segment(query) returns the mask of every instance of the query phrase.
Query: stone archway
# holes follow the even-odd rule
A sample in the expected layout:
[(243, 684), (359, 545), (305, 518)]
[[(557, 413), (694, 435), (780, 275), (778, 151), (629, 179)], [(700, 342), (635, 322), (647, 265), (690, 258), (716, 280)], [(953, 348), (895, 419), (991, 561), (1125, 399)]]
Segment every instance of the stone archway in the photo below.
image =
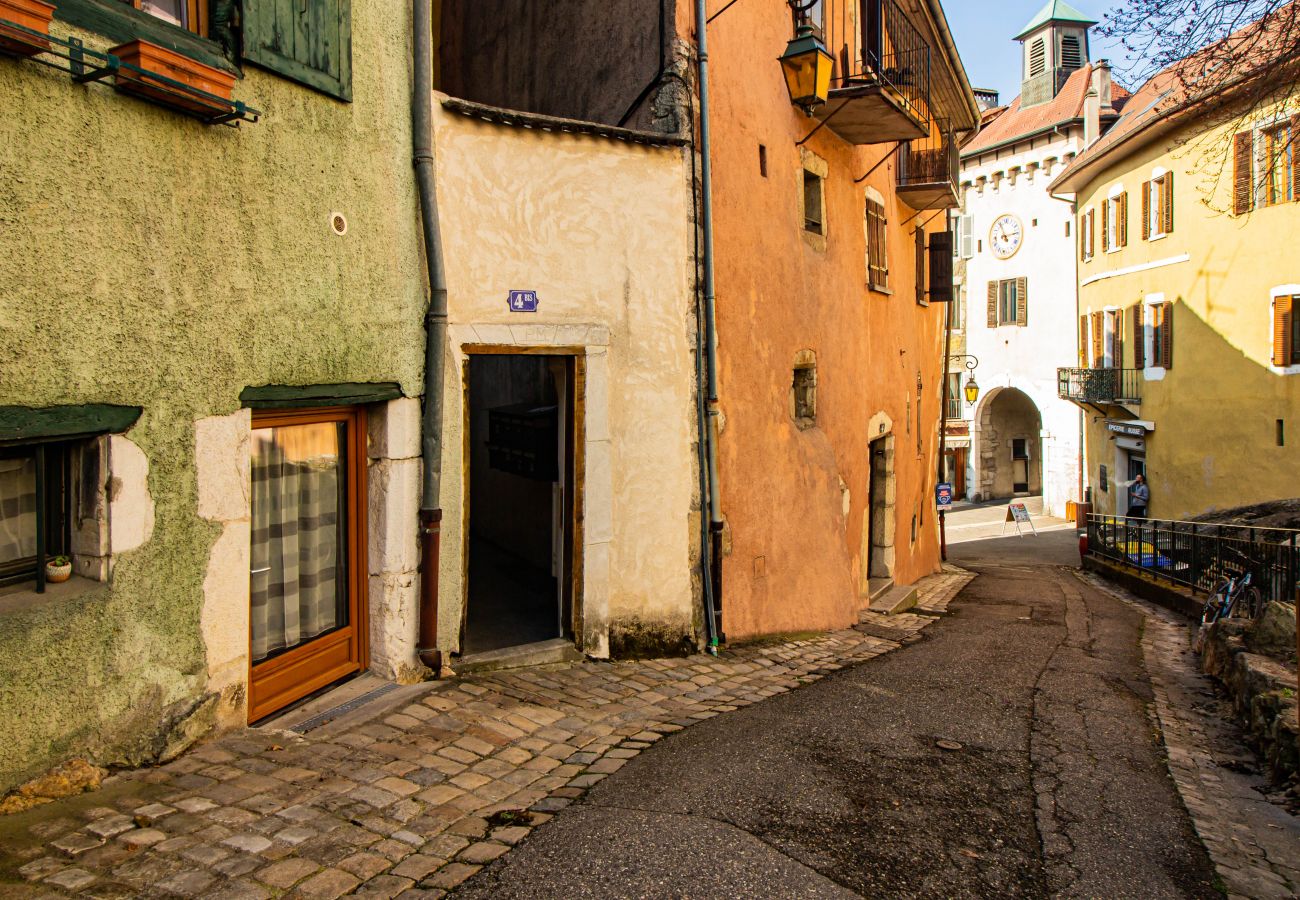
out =
[(975, 500), (1003, 499), (1018, 495), (1038, 495), (1042, 493), (1042, 418), (1039, 409), (1028, 395), (1016, 388), (1000, 388), (988, 393), (976, 417), (978, 430), (975, 436), (977, 463)]

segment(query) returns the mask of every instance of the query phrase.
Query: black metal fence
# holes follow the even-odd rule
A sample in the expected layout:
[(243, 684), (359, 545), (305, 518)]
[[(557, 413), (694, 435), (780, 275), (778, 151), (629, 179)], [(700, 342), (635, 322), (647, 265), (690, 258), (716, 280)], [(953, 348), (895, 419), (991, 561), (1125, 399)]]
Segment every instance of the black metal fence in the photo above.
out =
[(1250, 572), (1264, 599), (1296, 603), (1298, 593), (1297, 577), (1300, 573), (1300, 531), (1268, 528), (1096, 515), (1089, 515), (1087, 524), (1088, 554), (1141, 570), (1173, 584), (1189, 588), (1196, 593), (1210, 593), (1224, 577), (1235, 577)]
[(956, 186), (959, 182), (959, 158), (957, 144), (947, 121), (936, 117), (936, 132), (926, 138), (909, 141), (899, 155), (897, 182), (900, 187), (946, 183)]
[(1102, 368), (1058, 368), (1058, 393), (1061, 398), (1074, 401), (1098, 403), (1123, 402), (1141, 404), (1143, 377), (1142, 370), (1136, 369)]

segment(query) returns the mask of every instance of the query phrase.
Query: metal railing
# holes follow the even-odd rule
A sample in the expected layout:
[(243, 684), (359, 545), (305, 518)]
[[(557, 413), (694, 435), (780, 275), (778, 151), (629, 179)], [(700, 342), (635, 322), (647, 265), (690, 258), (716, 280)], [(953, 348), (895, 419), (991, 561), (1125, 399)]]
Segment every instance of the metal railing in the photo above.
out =
[(1058, 393), (1061, 398), (1078, 402), (1093, 403), (1122, 402), (1136, 404), (1141, 404), (1143, 378), (1142, 370), (1111, 368), (1058, 368)]
[(1265, 600), (1297, 602), (1297, 577), (1300, 572), (1300, 531), (1232, 525), (1098, 515), (1089, 515), (1087, 523), (1088, 554), (1147, 572), (1162, 580), (1189, 588), (1196, 593), (1210, 593), (1224, 577), (1235, 577), (1249, 572)]
[(922, 123), (930, 119), (932, 47), (895, 0), (794, 0), (790, 3), (796, 28), (802, 24), (811, 25), (835, 60), (831, 89), (849, 89), (876, 85), (888, 91), (909, 114)]
[(900, 152), (896, 183), (901, 187), (930, 184), (949, 184), (956, 188), (959, 182), (959, 156), (957, 144), (946, 120), (935, 119), (936, 128), (928, 138), (909, 141)]
[(964, 418), (963, 413), (963, 399), (959, 392), (956, 396), (948, 396), (947, 405), (946, 418), (952, 420), (959, 420)]

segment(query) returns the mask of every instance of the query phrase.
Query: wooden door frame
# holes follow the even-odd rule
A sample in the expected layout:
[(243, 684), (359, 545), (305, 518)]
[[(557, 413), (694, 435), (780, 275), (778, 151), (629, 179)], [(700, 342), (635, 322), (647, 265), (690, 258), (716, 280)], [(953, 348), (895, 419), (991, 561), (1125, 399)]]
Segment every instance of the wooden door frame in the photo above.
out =
[(348, 424), (343, 450), (346, 481), (346, 539), (349, 624), (260, 663), (253, 663), (251, 648), (251, 622), (249, 631), (248, 720), (251, 724), (274, 713), (297, 700), (348, 675), (369, 668), (367, 502), (367, 470), (366, 413), (363, 407), (323, 407), (319, 408), (252, 411), (252, 429), (338, 422)]

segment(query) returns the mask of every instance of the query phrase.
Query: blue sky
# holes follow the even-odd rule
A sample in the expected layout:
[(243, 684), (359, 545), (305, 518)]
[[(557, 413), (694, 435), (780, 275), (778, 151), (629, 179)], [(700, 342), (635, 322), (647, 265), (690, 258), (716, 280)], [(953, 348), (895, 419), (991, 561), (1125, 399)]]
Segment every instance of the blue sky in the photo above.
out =
[[(974, 0), (945, 0), (944, 8), (972, 84), (976, 87), (998, 89), (1001, 93), (1001, 103), (1009, 103), (1019, 92), (1021, 69), (1021, 45), (1012, 39), (1045, 4), (1047, 0), (999, 0), (994, 7)], [(1073, 6), (1090, 17), (1100, 20), (1104, 12), (1114, 5), (1113, 0), (1069, 0)], [(1092, 52), (1093, 59), (1109, 56), (1115, 63), (1117, 54), (1100, 45), (1094, 30)]]

